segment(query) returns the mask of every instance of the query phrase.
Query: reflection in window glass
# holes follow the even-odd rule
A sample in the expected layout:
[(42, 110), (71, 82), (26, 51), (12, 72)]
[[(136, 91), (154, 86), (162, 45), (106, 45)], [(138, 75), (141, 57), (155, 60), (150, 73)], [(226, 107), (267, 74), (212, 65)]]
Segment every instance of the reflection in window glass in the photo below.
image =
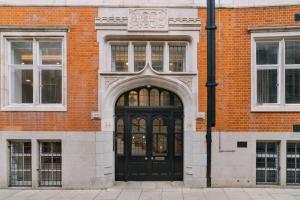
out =
[(285, 63), (288, 64), (300, 64), (300, 41), (285, 41)]
[(295, 104), (300, 103), (300, 69), (286, 69), (285, 72), (285, 93), (286, 103), (289, 104)]
[(117, 106), (125, 106), (125, 95), (123, 95), (118, 99)]
[(256, 46), (256, 64), (259, 65), (267, 65), (278, 64), (278, 59), (279, 43), (277, 42), (273, 43), (269, 42), (270, 43), (257, 43)]
[(39, 63), (43, 65), (61, 65), (62, 63), (62, 42), (53, 40), (54, 41), (40, 41), (39, 44), (40, 52), (39, 54), (40, 58)]
[(169, 48), (169, 70), (172, 72), (182, 72), (185, 70), (186, 56), (186, 46), (180, 45), (170, 45)]
[(32, 41), (11, 41), (11, 64), (32, 65), (33, 63), (33, 48)]
[(257, 102), (258, 104), (269, 103), (277, 103), (277, 69), (265, 69), (263, 70), (257, 70)]
[(143, 69), (145, 67), (146, 63), (146, 45), (134, 45), (134, 71), (139, 71)]
[(42, 96), (42, 103), (61, 103), (62, 99), (62, 79), (61, 70), (42, 70), (41, 76)]
[(112, 53), (111, 61), (112, 71), (119, 72), (127, 72), (128, 70), (128, 45), (112, 45), (111, 48), (111, 55)]
[(152, 89), (150, 92), (150, 106), (159, 106), (159, 91), (156, 89)]
[(152, 68), (157, 71), (163, 71), (163, 66), (164, 48), (163, 44), (152, 44), (151, 47), (151, 58)]
[(12, 72), (11, 82), (12, 90), (10, 93), (11, 95), (12, 103), (33, 103), (33, 70), (27, 70), (17, 69), (13, 69)]

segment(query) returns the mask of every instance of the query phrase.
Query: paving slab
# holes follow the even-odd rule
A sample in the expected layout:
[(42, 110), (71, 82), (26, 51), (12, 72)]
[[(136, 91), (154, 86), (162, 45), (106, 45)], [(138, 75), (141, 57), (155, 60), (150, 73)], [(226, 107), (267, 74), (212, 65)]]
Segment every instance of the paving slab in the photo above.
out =
[(8, 189), (0, 189), (0, 200), (300, 200), (300, 188), (295, 187), (285, 188), (192, 188), (184, 187), (183, 182), (119, 182), (114, 186), (108, 189), (90, 190), (75, 190), (53, 189), (18, 189), (14, 188)]

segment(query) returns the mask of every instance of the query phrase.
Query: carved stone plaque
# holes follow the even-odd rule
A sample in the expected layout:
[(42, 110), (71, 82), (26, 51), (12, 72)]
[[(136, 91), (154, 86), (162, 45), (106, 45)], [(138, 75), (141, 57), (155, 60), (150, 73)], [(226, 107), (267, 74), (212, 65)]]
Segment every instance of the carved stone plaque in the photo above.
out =
[(128, 31), (168, 31), (168, 17), (167, 10), (165, 9), (147, 9), (137, 8), (135, 9), (129, 9), (128, 22)]

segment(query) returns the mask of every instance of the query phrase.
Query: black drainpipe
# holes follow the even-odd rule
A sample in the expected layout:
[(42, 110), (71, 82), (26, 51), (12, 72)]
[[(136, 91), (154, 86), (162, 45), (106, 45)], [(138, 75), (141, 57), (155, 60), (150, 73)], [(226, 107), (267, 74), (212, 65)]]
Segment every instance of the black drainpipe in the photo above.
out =
[(206, 136), (207, 148), (207, 187), (211, 187), (211, 153), (212, 133), (212, 129), (215, 125), (215, 88), (217, 84), (216, 85), (215, 78), (215, 67), (216, 63), (215, 59), (216, 55), (215, 44), (215, 32), (216, 28), (215, 21), (215, 0), (207, 0), (207, 23), (206, 27), (207, 33), (207, 81), (206, 85), (207, 89), (207, 132)]

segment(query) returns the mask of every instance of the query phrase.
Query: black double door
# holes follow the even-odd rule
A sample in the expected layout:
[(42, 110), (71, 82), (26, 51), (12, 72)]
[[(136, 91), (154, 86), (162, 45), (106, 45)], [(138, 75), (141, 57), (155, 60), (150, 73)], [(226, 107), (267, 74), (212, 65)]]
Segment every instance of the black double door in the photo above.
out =
[(170, 109), (151, 109), (146, 109), (126, 110), (121, 114), (117, 116), (116, 123), (116, 180), (151, 181), (168, 181), (183, 180), (183, 127), (182, 112)]

